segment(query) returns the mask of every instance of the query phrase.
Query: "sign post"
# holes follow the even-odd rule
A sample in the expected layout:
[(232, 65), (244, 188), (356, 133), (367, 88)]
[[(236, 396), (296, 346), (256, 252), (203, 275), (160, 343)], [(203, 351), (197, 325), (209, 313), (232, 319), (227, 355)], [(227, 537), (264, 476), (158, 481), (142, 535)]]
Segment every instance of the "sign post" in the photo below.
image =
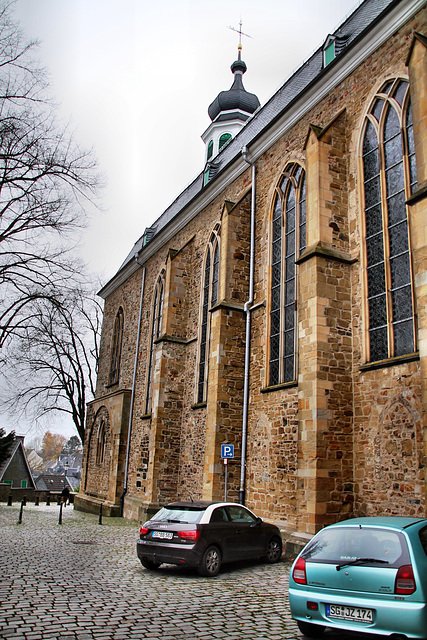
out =
[(225, 488), (224, 501), (227, 502), (227, 493), (228, 471), (228, 459), (234, 457), (234, 445), (226, 444), (221, 444), (221, 456), (223, 459), (225, 471)]

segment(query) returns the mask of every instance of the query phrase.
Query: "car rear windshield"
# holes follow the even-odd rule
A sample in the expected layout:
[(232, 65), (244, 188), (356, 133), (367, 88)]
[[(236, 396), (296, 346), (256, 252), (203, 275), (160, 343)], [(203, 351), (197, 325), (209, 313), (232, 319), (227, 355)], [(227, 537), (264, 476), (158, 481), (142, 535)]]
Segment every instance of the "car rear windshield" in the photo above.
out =
[(306, 561), (343, 564), (348, 562), (353, 563), (360, 559), (373, 560), (365, 564), (375, 564), (376, 559), (381, 566), (387, 567), (400, 566), (408, 562), (408, 550), (406, 540), (403, 534), (397, 531), (378, 528), (344, 527), (323, 529), (307, 546), (302, 554)]
[(427, 527), (424, 527), (424, 528), (420, 530), (419, 535), (420, 540), (425, 553), (426, 553), (427, 556)]
[(174, 508), (164, 507), (152, 517), (151, 520), (160, 521), (190, 523), (198, 523), (204, 513), (205, 509), (189, 507), (184, 507)]

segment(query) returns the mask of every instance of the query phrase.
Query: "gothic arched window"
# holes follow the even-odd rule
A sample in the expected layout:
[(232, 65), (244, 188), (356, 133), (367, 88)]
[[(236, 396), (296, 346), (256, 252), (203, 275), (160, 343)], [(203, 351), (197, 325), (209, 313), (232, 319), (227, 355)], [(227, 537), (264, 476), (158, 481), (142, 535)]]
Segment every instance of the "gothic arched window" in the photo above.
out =
[(103, 464), (105, 456), (106, 436), (105, 427), (105, 422), (102, 420), (99, 426), (97, 435), (96, 464)]
[(219, 239), (218, 235), (214, 232), (211, 237), (206, 254), (203, 278), (202, 301), (199, 347), (198, 374), (197, 399), (197, 403), (203, 403), (206, 399), (206, 390), (208, 375), (208, 368), (210, 337), (210, 308), (217, 303), (218, 297), (219, 265), (220, 252)]
[(158, 280), (155, 290), (153, 299), (152, 322), (151, 329), (150, 350), (148, 359), (147, 380), (146, 403), (146, 413), (148, 414), (151, 409), (151, 395), (153, 371), (153, 363), (155, 346), (155, 342), (161, 335), (163, 312), (164, 286), (164, 282), (162, 276)]
[(113, 337), (110, 368), (109, 381), (110, 386), (119, 382), (120, 368), (121, 355), (123, 335), (124, 319), (124, 315), (122, 307), (120, 307), (117, 313), (115, 320), (113, 332)]
[(414, 142), (409, 86), (407, 81), (398, 79), (387, 83), (375, 97), (366, 119), (363, 137), (362, 154), (364, 197), (364, 273), (367, 296), (367, 330), (365, 346), (367, 361), (374, 362), (413, 353), (415, 349), (415, 336), (412, 273), (408, 220), (408, 209), (405, 203), (417, 184)]
[(298, 163), (289, 164), (282, 176), (276, 191), (271, 223), (271, 269), (269, 369), (269, 387), (296, 380), (296, 268), (295, 261), (306, 247), (306, 205), (305, 172)]

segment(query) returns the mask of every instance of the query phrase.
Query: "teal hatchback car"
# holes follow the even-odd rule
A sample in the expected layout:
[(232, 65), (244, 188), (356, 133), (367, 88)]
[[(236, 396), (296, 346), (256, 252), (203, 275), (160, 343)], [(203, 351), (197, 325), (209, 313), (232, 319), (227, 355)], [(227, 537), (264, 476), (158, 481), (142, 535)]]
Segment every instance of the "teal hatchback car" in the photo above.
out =
[(427, 639), (427, 518), (381, 517), (367, 517), (348, 520), (326, 527), (313, 537), (296, 559), (291, 570), (289, 589), (289, 597), (292, 616), (296, 621), (301, 632), (309, 638), (319, 637), (328, 628), (377, 634), (398, 640), (409, 639)]

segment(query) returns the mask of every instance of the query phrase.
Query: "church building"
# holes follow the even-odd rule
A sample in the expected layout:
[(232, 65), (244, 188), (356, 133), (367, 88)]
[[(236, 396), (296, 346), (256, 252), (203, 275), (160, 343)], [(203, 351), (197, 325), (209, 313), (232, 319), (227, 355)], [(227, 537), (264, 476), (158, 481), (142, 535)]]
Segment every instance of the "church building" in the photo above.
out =
[(364, 0), (283, 85), (264, 106), (247, 89), (241, 46), (231, 68), (230, 89), (221, 92), (208, 107), (211, 123), (202, 135), (206, 158), (198, 176), (141, 236), (112, 279), (99, 292), (105, 302), (96, 396), (88, 405), (82, 479), (75, 507), (96, 512), (102, 503), (105, 513), (143, 521), (165, 503), (179, 499), (224, 500), (243, 503), (264, 519), (279, 525), (286, 536), (306, 536), (335, 521), (359, 515), (427, 516), (427, 9), (425, 0)]

